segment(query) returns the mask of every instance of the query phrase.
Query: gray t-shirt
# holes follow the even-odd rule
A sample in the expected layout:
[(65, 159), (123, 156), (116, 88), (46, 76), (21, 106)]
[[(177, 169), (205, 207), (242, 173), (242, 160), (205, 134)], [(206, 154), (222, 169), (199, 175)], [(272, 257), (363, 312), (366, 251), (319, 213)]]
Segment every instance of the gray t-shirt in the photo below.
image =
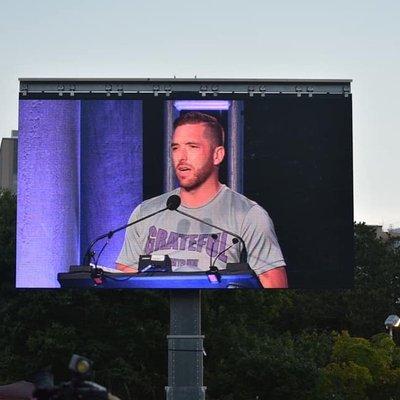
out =
[[(127, 228), (123, 246), (116, 262), (129, 266), (138, 266), (139, 256), (146, 254), (168, 254), (171, 258), (173, 271), (189, 272), (209, 270), (211, 257), (212, 263), (217, 255), (232, 244), (232, 236), (195, 220), (189, 218), (174, 211), (167, 210)], [(248, 263), (256, 273), (260, 274), (276, 267), (285, 266), (285, 262), (275, 233), (273, 223), (267, 212), (255, 202), (223, 185), (216, 196), (206, 204), (197, 208), (189, 208), (182, 205), (178, 208), (189, 214), (239, 235), (245, 242), (248, 254)], [(134, 210), (129, 220), (131, 222), (165, 207), (168, 197), (174, 194), (179, 194), (179, 188), (172, 191), (145, 201)], [(221, 269), (226, 269), (226, 263), (239, 262), (241, 246), (240, 242), (218, 257), (214, 265)], [(216, 234), (219, 238), (213, 239), (211, 234)]]

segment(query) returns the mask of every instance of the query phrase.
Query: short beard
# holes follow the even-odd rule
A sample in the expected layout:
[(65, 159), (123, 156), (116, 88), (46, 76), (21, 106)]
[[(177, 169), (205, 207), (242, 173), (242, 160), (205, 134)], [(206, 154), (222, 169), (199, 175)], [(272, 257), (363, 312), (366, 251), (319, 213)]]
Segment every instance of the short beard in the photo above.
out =
[(211, 175), (213, 172), (213, 165), (209, 164), (211, 165), (205, 165), (201, 170), (197, 171), (197, 172), (194, 178), (191, 182), (187, 182), (186, 184), (182, 184), (182, 182), (177, 178), (179, 182), (181, 188), (185, 189), (187, 191), (191, 191), (196, 189), (202, 185)]

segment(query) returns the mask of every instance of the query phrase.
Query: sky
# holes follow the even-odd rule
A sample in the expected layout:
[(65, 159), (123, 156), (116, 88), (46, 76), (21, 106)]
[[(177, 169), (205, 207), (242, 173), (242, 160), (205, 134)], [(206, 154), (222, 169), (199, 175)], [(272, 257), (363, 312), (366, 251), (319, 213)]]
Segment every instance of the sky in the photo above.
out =
[(353, 108), (354, 184), (354, 208), (356, 221), (382, 225), (384, 229), (400, 227), (400, 132), (398, 128), (400, 113), (400, 1), (329, 1), (249, 1), (245, 2), (204, 0), (198, 2), (177, 0), (164, 2), (121, 0), (35, 0), (2, 0), (0, 19), (0, 137), (11, 137), (11, 129), (18, 129), (18, 78), (38, 77), (101, 78), (194, 78), (244, 78), (285, 79), (352, 79)]

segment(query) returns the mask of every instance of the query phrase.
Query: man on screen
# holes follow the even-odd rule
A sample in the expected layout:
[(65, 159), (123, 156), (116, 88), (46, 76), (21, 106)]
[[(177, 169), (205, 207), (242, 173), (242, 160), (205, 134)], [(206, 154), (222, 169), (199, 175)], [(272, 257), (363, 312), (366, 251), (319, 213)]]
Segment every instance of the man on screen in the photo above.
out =
[[(180, 187), (168, 193), (145, 201), (137, 207), (131, 215), (130, 222), (140, 218), (164, 207), (169, 196), (177, 193), (181, 198), (181, 209), (187, 213), (237, 234), (243, 238), (248, 252), (248, 263), (258, 276), (264, 288), (287, 288), (285, 264), (272, 222), (267, 212), (257, 204), (219, 182), (219, 167), (225, 156), (223, 128), (215, 118), (209, 115), (197, 112), (190, 112), (176, 119), (171, 144), (171, 149), (173, 165)], [(175, 211), (168, 210), (127, 228), (124, 244), (117, 260), (117, 269), (128, 272), (136, 272), (140, 254), (168, 254), (171, 258), (173, 271), (207, 271), (212, 263), (220, 269), (225, 269), (228, 262), (239, 262), (240, 243), (234, 244), (230, 235), (211, 228), (207, 225), (184, 216)]]

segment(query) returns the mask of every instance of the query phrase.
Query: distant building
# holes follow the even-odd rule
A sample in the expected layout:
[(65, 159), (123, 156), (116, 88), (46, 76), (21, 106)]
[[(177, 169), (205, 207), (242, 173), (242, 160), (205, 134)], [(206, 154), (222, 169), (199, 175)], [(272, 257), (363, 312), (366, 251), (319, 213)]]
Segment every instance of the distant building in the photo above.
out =
[(389, 236), (387, 232), (383, 231), (383, 226), (381, 225), (368, 225), (369, 227), (374, 228), (376, 235), (376, 237), (383, 240), (387, 240)]
[(393, 228), (388, 230), (388, 234), (393, 237), (400, 237), (400, 228), (394, 228), (393, 230)]
[(17, 189), (17, 161), (18, 131), (12, 131), (12, 138), (3, 138), (1, 142), (0, 149), (0, 187), (8, 189), (15, 193)]
[(400, 249), (400, 228), (397, 228), (393, 229), (389, 229), (388, 232), (389, 238), (390, 238), (393, 245), (395, 247), (398, 249)]
[(395, 248), (400, 248), (400, 228), (389, 228), (387, 232), (383, 231), (382, 225), (367, 225), (375, 229), (376, 237), (386, 242), (390, 242), (391, 245)]

